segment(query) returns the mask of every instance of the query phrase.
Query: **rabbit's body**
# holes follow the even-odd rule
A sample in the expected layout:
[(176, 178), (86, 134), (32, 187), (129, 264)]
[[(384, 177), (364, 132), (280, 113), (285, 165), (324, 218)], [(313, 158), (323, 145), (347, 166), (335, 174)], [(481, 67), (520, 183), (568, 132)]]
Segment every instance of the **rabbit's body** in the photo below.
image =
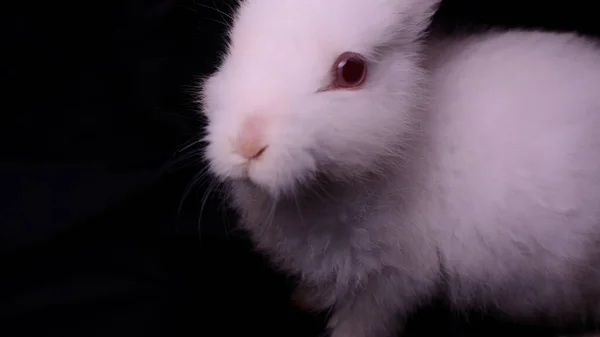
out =
[(447, 274), (449, 295), (454, 304), (485, 305), (522, 316), (541, 314), (581, 317), (582, 310), (600, 307), (600, 132), (600, 49), (590, 41), (573, 35), (530, 32), (509, 32), (487, 35), (450, 42), (443, 50), (430, 49), (438, 56), (431, 66), (432, 105), (426, 126), (428, 142), (421, 151), (425, 160), (419, 168), (425, 175), (418, 199), (428, 220), (421, 220), (432, 229)]
[[(600, 49), (590, 40), (568, 34), (533, 32), (495, 32), (460, 38), (432, 39), (390, 52), (376, 61), (372, 87), (340, 93), (335, 104), (352, 104), (320, 108), (312, 101), (335, 93), (297, 94), (305, 100), (280, 101), (293, 107), (264, 117), (270, 147), (247, 164), (228, 153), (223, 137), (244, 129), (237, 125), (242, 112), (227, 107), (218, 94), (236, 63), (232, 61), (207, 83), (204, 95), (209, 114), (208, 154), (214, 172), (231, 185), (232, 202), (259, 248), (268, 253), (279, 266), (302, 277), (308, 302), (317, 308), (335, 307), (330, 324), (333, 337), (390, 337), (399, 315), (438, 295), (446, 296), (457, 309), (481, 308), (495, 310), (523, 320), (548, 319), (569, 322), (600, 317)], [(381, 97), (351, 100), (362, 91)], [(423, 0), (412, 0), (425, 21)], [(232, 81), (233, 93), (240, 89)], [(242, 73), (240, 82), (250, 79)]]

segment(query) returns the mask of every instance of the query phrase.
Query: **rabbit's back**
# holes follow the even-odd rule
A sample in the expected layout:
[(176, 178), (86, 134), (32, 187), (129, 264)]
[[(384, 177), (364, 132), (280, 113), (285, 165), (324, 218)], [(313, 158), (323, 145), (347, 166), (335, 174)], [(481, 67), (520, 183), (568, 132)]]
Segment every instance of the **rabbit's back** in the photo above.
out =
[(435, 211), (427, 216), (437, 240), (449, 281), (449, 292), (454, 304), (488, 306), (522, 316), (536, 316), (540, 314), (580, 314), (582, 309), (600, 302), (600, 205), (600, 51), (595, 42), (569, 34), (510, 32), (485, 35), (443, 43), (438, 49), (432, 46), (431, 72), (432, 106), (427, 117), (427, 145), (423, 150), (426, 192), (421, 192), (421, 206)]

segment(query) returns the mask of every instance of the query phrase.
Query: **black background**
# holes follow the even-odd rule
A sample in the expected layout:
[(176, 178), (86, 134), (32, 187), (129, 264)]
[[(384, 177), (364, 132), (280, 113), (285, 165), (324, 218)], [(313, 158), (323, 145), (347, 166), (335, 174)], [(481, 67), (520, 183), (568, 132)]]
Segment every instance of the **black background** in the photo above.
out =
[[(0, 6), (0, 337), (42, 336), (115, 337), (160, 336), (318, 336), (323, 318), (297, 313), (288, 301), (290, 281), (272, 271), (262, 258), (252, 253), (249, 243), (234, 229), (234, 219), (218, 204), (218, 194), (212, 194), (200, 216), (200, 207), (208, 186), (198, 182), (185, 199), (183, 195), (202, 167), (198, 159), (199, 146), (178, 151), (200, 134), (202, 125), (191, 95), (196, 78), (213, 70), (218, 53), (222, 48), (223, 18), (213, 7), (229, 12), (226, 0), (198, 0), (4, 1)], [(587, 35), (600, 33), (594, 1), (575, 1), (551, 3), (547, 1), (447, 0), (434, 21), (442, 30), (471, 26), (536, 27), (551, 30), (576, 30)], [(548, 331), (484, 319), (476, 315), (467, 317), (448, 314), (441, 306), (420, 312), (409, 324), (410, 335), (482, 336), (553, 335)]]

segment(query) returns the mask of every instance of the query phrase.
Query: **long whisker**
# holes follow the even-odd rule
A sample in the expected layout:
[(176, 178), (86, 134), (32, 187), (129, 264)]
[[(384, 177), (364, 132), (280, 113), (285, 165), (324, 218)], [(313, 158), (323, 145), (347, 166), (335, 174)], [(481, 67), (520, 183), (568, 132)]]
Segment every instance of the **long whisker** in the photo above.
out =
[(186, 145), (177, 151), (177, 153), (182, 153), (186, 151), (192, 147), (196, 146), (202, 143), (206, 143), (206, 142), (203, 138), (199, 137), (196, 139), (194, 139), (191, 141)]
[(274, 222), (275, 218), (277, 205), (277, 201), (273, 199), (267, 198), (266, 203), (267, 201), (268, 212), (266, 217), (263, 231), (266, 231), (271, 228)]
[(221, 184), (221, 182), (220, 181), (216, 179), (212, 179), (204, 194), (201, 204), (199, 212), (198, 223), (198, 233), (201, 239), (202, 227), (202, 220), (204, 212), (205, 207), (210, 197), (213, 192), (217, 191)]
[[(220, 25), (225, 25), (223, 26), (229, 27), (230, 25), (229, 23), (225, 21), (221, 21), (217, 19), (210, 17), (202, 17), (203, 20), (209, 20), (216, 23)], [(178, 7), (188, 10), (198, 13), (198, 10), (195, 9), (189, 6), (179, 4)], [(215, 9), (205, 5), (204, 4), (205, 7), (210, 8), (214, 10)]]
[(300, 222), (302, 227), (306, 227), (306, 224), (305, 224), (302, 212), (298, 198), (296, 191), (297, 190), (292, 190), (292, 195), (297, 212), (300, 219)]
[(323, 185), (318, 179), (314, 179), (314, 180), (310, 185), (309, 183), (309, 188), (312, 193), (320, 199), (325, 202), (330, 201), (335, 201), (335, 199)]
[(192, 6), (190, 6), (179, 4), (178, 6), (185, 9), (195, 12), (200, 12), (199, 10), (192, 7), (195, 6), (207, 9), (216, 13), (219, 15), (221, 20), (218, 20), (213, 17), (203, 17), (203, 19), (210, 20), (224, 26), (229, 29), (234, 19), (232, 14), (235, 10), (234, 6), (226, 1), (221, 1), (220, 4), (226, 5), (228, 13), (220, 8), (214, 0), (211, 0), (213, 6), (206, 4), (199, 1), (192, 1)]
[(225, 229), (225, 236), (226, 236), (229, 241), (230, 239), (229, 234), (230, 230), (230, 226), (228, 217), (227, 216), (227, 210), (223, 204), (219, 209), (221, 216), (221, 220)]
[[(184, 191), (179, 204), (178, 209), (178, 213), (180, 213), (183, 207), (183, 205), (185, 201), (190, 194), (193, 189), (197, 187), (201, 186), (202, 183), (204, 179), (208, 177), (209, 173), (208, 167), (204, 167), (203, 169), (194, 175), (194, 176)], [(210, 185), (211, 181), (210, 183), (209, 181), (209, 187)]]
[(213, 4), (213, 6), (205, 5), (207, 4), (198, 3), (197, 1), (193, 1), (194, 5), (212, 10), (213, 10), (219, 14), (220, 14), (222, 19), (226, 22), (225, 18), (230, 19), (228, 20), (233, 20), (233, 17), (229, 14), (218, 8), (214, 0), (210, 2), (214, 3)]
[(235, 7), (227, 1), (221, 1), (221, 3), (228, 7), (228, 9), (230, 12), (231, 13), (235, 12)]
[(218, 8), (214, 0), (212, 0), (213, 5), (215, 9), (220, 15), (223, 21), (226, 22), (227, 22), (226, 17), (230, 20), (232, 20), (232, 18), (231, 16), (227, 14), (223, 11), (219, 9)]

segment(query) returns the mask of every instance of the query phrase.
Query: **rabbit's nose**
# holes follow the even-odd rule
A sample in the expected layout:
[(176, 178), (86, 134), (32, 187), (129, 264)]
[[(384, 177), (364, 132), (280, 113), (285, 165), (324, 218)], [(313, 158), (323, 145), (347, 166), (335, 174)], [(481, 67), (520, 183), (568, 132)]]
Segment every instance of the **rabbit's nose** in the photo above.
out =
[(257, 116), (251, 116), (246, 119), (242, 125), (236, 143), (236, 152), (248, 160), (258, 159), (264, 153), (268, 146), (265, 140), (264, 134), (265, 122), (263, 119)]

